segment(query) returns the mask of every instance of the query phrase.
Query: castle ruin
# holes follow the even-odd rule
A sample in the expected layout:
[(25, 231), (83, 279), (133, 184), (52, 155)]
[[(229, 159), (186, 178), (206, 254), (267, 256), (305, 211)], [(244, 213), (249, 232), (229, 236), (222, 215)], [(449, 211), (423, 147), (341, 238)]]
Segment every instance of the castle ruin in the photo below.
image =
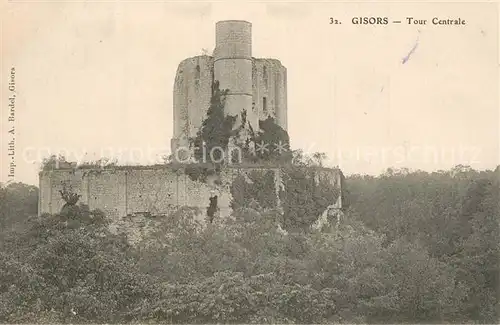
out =
[(259, 130), (259, 121), (272, 117), (282, 129), (287, 130), (287, 70), (278, 59), (262, 59), (252, 57), (252, 24), (246, 21), (236, 20), (217, 21), (216, 26), (215, 48), (212, 56), (204, 55), (191, 57), (184, 60), (179, 64), (175, 78), (173, 98), (173, 113), (174, 129), (171, 141), (171, 152), (175, 153), (182, 148), (190, 147), (189, 139), (195, 137), (205, 117), (210, 104), (213, 81), (217, 80), (221, 89), (228, 89), (225, 105), (225, 114), (237, 117), (235, 127), (239, 127), (241, 123), (241, 114), (246, 111), (246, 119), (253, 130)]
[[(293, 176), (287, 175), (285, 170), (279, 166), (240, 163), (234, 166), (224, 165), (217, 173), (216, 181), (193, 177), (193, 164), (179, 164), (179, 163), (149, 166), (116, 166), (103, 168), (69, 165), (41, 171), (39, 175), (40, 198), (39, 203), (39, 213), (58, 213), (65, 203), (60, 194), (60, 190), (70, 188), (89, 209), (100, 209), (115, 221), (127, 217), (141, 215), (166, 215), (181, 207), (193, 208), (204, 214), (208, 207), (218, 210), (218, 216), (223, 217), (231, 215), (234, 200), (233, 191), (237, 186), (233, 186), (243, 179), (253, 184), (251, 178), (256, 175), (265, 180), (265, 185), (259, 191), (267, 196), (265, 204), (275, 208), (281, 208), (280, 197), (286, 195), (287, 190), (284, 179), (293, 182)], [(211, 101), (214, 82), (218, 82), (220, 88), (228, 90), (224, 105), (224, 115), (235, 117), (236, 127), (247, 127), (259, 131), (260, 122), (271, 117), (278, 126), (287, 131), (287, 70), (277, 59), (260, 59), (252, 57), (252, 38), (251, 23), (239, 20), (229, 20), (216, 23), (216, 45), (212, 56), (204, 55), (187, 58), (180, 63), (175, 77), (173, 103), (173, 122), (174, 126), (171, 148), (172, 153), (184, 148), (189, 148), (191, 139), (196, 136), (206, 118)], [(321, 208), (338, 210), (342, 208), (343, 175), (339, 169), (323, 168), (307, 168), (307, 175), (314, 184), (327, 184), (332, 190), (327, 194), (329, 203)], [(246, 124), (241, 123), (244, 114)]]

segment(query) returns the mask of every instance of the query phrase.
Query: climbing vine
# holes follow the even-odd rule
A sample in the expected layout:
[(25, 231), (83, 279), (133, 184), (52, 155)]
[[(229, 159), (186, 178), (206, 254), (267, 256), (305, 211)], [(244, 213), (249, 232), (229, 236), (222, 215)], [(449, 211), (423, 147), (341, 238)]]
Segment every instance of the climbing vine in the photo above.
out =
[(210, 106), (207, 112), (207, 116), (202, 125), (195, 138), (191, 139), (191, 144), (194, 150), (194, 157), (199, 162), (220, 162), (223, 160), (230, 138), (234, 134), (233, 127), (236, 120), (236, 116), (225, 116), (224, 112), (225, 100), (228, 90), (220, 90), (218, 81), (214, 79), (212, 86), (212, 94)]
[(320, 178), (316, 181), (314, 176), (316, 172), (313, 168), (290, 166), (284, 167), (284, 182), (286, 190), (280, 194), (284, 215), (284, 229), (308, 229), (312, 224), (325, 209), (336, 201), (340, 192), (339, 186), (335, 185), (324, 179)]
[(185, 174), (193, 181), (198, 181), (204, 183), (206, 182), (208, 177), (212, 175), (217, 175), (220, 171), (220, 165), (204, 164), (190, 164), (185, 166)]
[(261, 161), (268, 162), (273, 162), (286, 163), (291, 161), (292, 157), (289, 142), (290, 144), (289, 136), (287, 132), (277, 124), (273, 118), (269, 116), (266, 120), (259, 121), (260, 131), (257, 133), (253, 132), (252, 140), (255, 145), (254, 158), (253, 160), (257, 162)]
[(340, 194), (340, 188), (338, 184), (333, 184), (327, 179), (315, 177), (317, 172), (315, 168), (288, 165), (280, 169), (283, 180), (283, 189), (281, 186), (277, 195), (276, 191), (274, 170), (261, 171), (256, 169), (246, 175), (240, 174), (233, 181), (230, 188), (232, 197), (231, 206), (233, 210), (250, 207), (268, 210), (278, 208), (280, 204), (283, 214), (283, 227), (288, 230), (308, 229), (327, 207), (335, 203)]
[(234, 211), (239, 208), (244, 208), (257, 203), (260, 208), (267, 209), (277, 208), (277, 202), (278, 204), (275, 190), (274, 175), (275, 171), (271, 170), (263, 171), (253, 170), (245, 176), (241, 174), (234, 179), (231, 186), (231, 190), (232, 198), (231, 207)]

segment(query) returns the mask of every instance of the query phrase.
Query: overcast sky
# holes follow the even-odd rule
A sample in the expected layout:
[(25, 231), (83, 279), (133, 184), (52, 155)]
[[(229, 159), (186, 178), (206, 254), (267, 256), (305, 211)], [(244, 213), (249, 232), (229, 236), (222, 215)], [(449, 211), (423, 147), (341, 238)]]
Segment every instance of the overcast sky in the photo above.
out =
[[(253, 24), (253, 56), (279, 59), (288, 69), (288, 126), (293, 148), (328, 153), (330, 165), (340, 165), (346, 174), (359, 173), (378, 174), (389, 166), (428, 170), (447, 169), (458, 164), (467, 164), (479, 169), (494, 168), (499, 159), (498, 9), (494, 4), (454, 3), (450, 4), (328, 3), (251, 4), (230, 2), (174, 4), (157, 1), (144, 3), (91, 2), (65, 3), (18, 2), (9, 4), (2, 0), (2, 125), (1, 181), (9, 181), (8, 131), (12, 125), (8, 120), (8, 83), (11, 67), (15, 68), (16, 95), (15, 128), (15, 180), (36, 184), (40, 159), (51, 154), (64, 153), (72, 160), (95, 160), (101, 156), (118, 157), (124, 163), (154, 163), (169, 147), (172, 134), (172, 96), (174, 76), (179, 62), (185, 58), (202, 54), (202, 49), (213, 50), (215, 39), (215, 21), (227, 19), (245, 19)], [(372, 26), (351, 25), (354, 16), (388, 16), (391, 20), (403, 20), (400, 25)], [(433, 17), (466, 19), (466, 26), (434, 26), (429, 22)], [(405, 16), (428, 20), (427, 26), (405, 25)], [(341, 20), (342, 25), (329, 25), (330, 17)], [(405, 64), (402, 59), (410, 53)]]

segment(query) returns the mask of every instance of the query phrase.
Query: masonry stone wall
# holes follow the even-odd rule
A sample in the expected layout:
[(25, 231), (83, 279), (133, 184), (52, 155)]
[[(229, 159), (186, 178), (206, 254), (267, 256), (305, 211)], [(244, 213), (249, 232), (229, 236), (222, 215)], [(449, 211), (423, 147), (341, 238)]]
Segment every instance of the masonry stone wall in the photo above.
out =
[(205, 55), (185, 59), (179, 65), (177, 70), (174, 84), (173, 103), (173, 113), (174, 129), (172, 141), (172, 149), (180, 146), (187, 147), (189, 138), (195, 136), (205, 117), (209, 107), (212, 93), (213, 67), (213, 57)]
[[(81, 195), (80, 202), (88, 205), (91, 210), (98, 209), (103, 211), (111, 221), (110, 227), (113, 232), (125, 232), (130, 236), (132, 242), (136, 242), (154, 230), (159, 221), (149, 216), (163, 216), (168, 218), (182, 207), (188, 207), (194, 212), (193, 219), (204, 224), (211, 196), (217, 195), (218, 199), (219, 217), (224, 218), (231, 216), (232, 186), (237, 176), (244, 175), (248, 183), (252, 182), (251, 177), (255, 172), (264, 177), (272, 177), (274, 186), (269, 193), (275, 192), (275, 207), (281, 210), (280, 192), (286, 192), (286, 170), (276, 167), (250, 166), (224, 167), (218, 175), (203, 181), (193, 180), (185, 165), (178, 167), (164, 165), (147, 167), (118, 167), (106, 169), (58, 169), (50, 171), (44, 171), (39, 174), (39, 214), (48, 213), (59, 213), (64, 204), (59, 191), (65, 188)], [(340, 169), (320, 168), (307, 168), (309, 177), (314, 178), (315, 182), (326, 181), (339, 190), (329, 207), (343, 208), (344, 177)]]
[(244, 109), (247, 113), (246, 121), (255, 129), (258, 125), (258, 116), (252, 112), (252, 25), (250, 22), (238, 20), (225, 20), (216, 23), (216, 46), (213, 53), (214, 59), (214, 77), (220, 84), (220, 88), (228, 90), (225, 102), (225, 109), (226, 114), (236, 117), (235, 124), (235, 128), (241, 125), (241, 115)]
[(286, 69), (279, 60), (273, 59), (253, 59), (253, 101), (254, 108), (258, 113), (260, 120), (264, 120), (270, 117), (274, 118), (277, 124), (287, 131), (287, 102)]
[(231, 212), (231, 185), (237, 175), (248, 173), (254, 170), (273, 170), (276, 184), (278, 184), (279, 174), (279, 168), (246, 167), (240, 168), (232, 167), (224, 168), (220, 174), (220, 184), (192, 180), (183, 168), (167, 166), (146, 168), (140, 167), (123, 167), (104, 169), (60, 169), (49, 171), (44, 171), (39, 174), (40, 197), (39, 208), (39, 214), (46, 213), (58, 213), (65, 203), (62, 199), (59, 191), (65, 187), (82, 196), (78, 202), (88, 205), (91, 210), (99, 209), (105, 212), (107, 216), (116, 219), (128, 215), (141, 213), (155, 215), (167, 214), (178, 207), (184, 206), (198, 208), (204, 212), (208, 206), (210, 197), (217, 195), (220, 212), (220, 216), (228, 216)]
[[(214, 57), (205, 55), (197, 56), (183, 60), (178, 67), (174, 85), (173, 105), (174, 125), (173, 137), (171, 141), (171, 151), (175, 152), (176, 148), (189, 146), (189, 138), (195, 137), (205, 118), (210, 105), (212, 85), (214, 74)], [(278, 59), (268, 59), (252, 58), (252, 109), (247, 112), (249, 122), (253, 120), (255, 115), (259, 121), (270, 117), (274, 118), (278, 125), (287, 131), (287, 70)], [(251, 123), (253, 128), (257, 129), (256, 123)]]

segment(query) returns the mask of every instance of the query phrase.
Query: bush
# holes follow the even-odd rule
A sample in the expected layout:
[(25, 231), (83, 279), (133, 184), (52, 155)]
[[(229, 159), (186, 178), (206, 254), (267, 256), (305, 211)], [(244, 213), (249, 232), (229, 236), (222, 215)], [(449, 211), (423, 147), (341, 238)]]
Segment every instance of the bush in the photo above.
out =
[[(206, 163), (217, 162), (221, 162), (228, 145), (230, 137), (234, 135), (233, 128), (236, 117), (232, 116), (225, 116), (224, 110), (225, 100), (228, 90), (223, 90), (219, 89), (219, 82), (215, 80), (212, 87), (212, 94), (210, 106), (207, 112), (207, 116), (194, 139), (191, 139), (191, 144), (194, 148), (194, 157), (196, 161)], [(217, 147), (220, 150), (212, 150)], [(221, 148), (225, 152), (220, 152)]]
[(10, 322), (39, 321), (47, 318), (64, 322), (96, 322), (127, 321), (126, 312), (146, 297), (150, 297), (154, 291), (147, 278), (137, 272), (134, 259), (130, 253), (130, 248), (123, 238), (112, 235), (101, 223), (102, 213), (96, 211), (91, 213), (82, 208), (55, 215), (46, 215), (30, 219), (24, 233), (20, 236), (14, 239), (16, 249), (8, 253), (2, 253), (0, 264), (0, 283), (10, 284), (1, 288), (0, 322)]
[[(430, 173), (392, 170), (378, 177), (354, 176), (346, 178), (352, 204), (339, 228), (330, 232), (312, 232), (298, 231), (285, 234), (277, 230), (278, 216), (246, 181), (235, 198), (234, 218), (203, 227), (196, 221), (197, 209), (184, 208), (158, 221), (157, 231), (136, 247), (130, 247), (126, 237), (110, 234), (101, 211), (90, 211), (86, 205), (75, 205), (59, 214), (27, 217), (20, 221), (22, 226), (6, 233), (0, 253), (0, 322), (121, 323), (377, 323), (419, 322), (496, 323), (498, 318), (499, 252), (499, 180), (497, 171), (480, 172), (461, 168), (453, 171)], [(286, 181), (305, 192), (301, 195), (285, 197), (289, 212), (284, 222), (298, 228), (305, 227), (310, 221), (307, 217), (331, 195), (327, 185), (315, 184), (299, 168), (290, 170)], [(257, 173), (248, 177), (256, 180), (255, 185), (267, 188), (264, 175)], [(253, 202), (244, 201), (249, 192)]]

